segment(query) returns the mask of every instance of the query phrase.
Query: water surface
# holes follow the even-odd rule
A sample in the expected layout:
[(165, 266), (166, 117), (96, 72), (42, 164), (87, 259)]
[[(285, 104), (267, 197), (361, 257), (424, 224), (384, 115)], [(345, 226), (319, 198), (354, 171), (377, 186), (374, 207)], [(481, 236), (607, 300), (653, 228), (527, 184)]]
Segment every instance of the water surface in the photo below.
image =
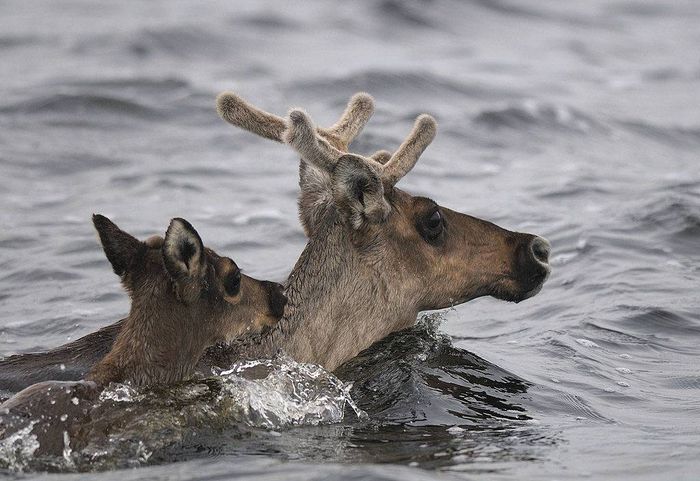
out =
[(700, 470), (700, 374), (697, 355), (700, 338), (700, 111), (697, 98), (700, 91), (700, 10), (696, 2), (589, 1), (585, 2), (474, 0), (324, 2), (118, 2), (5, 0), (0, 7), (0, 298), (0, 355), (46, 349), (83, 335), (124, 316), (129, 304), (98, 245), (89, 218), (94, 211), (108, 215), (123, 228), (141, 237), (164, 232), (170, 217), (187, 217), (215, 250), (229, 255), (252, 276), (283, 281), (306, 242), (296, 217), (297, 159), (290, 149), (231, 128), (216, 116), (213, 99), (220, 90), (233, 89), (263, 108), (279, 113), (301, 105), (322, 125), (333, 122), (350, 95), (363, 89), (376, 97), (377, 113), (352, 149), (362, 153), (398, 146), (418, 113), (429, 112), (440, 122), (439, 135), (400, 187), (511, 229), (537, 233), (553, 242), (552, 276), (539, 296), (517, 305), (483, 298), (444, 312), (412, 331), (391, 337), (342, 369), (339, 377), (354, 384), (351, 396), (370, 417), (363, 420), (349, 414), (339, 423), (272, 430), (257, 428), (210, 433), (199, 443), (185, 443), (138, 470), (71, 475), (63, 479), (286, 479), (518, 479), (694, 479)]

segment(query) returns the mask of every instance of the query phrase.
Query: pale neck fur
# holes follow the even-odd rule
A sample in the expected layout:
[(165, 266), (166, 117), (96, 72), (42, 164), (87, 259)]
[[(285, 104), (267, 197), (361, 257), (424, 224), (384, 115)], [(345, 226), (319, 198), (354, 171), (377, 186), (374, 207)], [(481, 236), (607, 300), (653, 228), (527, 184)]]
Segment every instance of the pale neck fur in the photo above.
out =
[(413, 325), (418, 311), (402, 305), (390, 288), (397, 282), (391, 279), (392, 274), (383, 272), (380, 266), (374, 266), (362, 261), (342, 225), (330, 219), (315, 231), (288, 278), (285, 292), (288, 298), (284, 316), (273, 331), (262, 338), (256, 344), (243, 347), (240, 353), (247, 357), (271, 356), (280, 349), (299, 362), (309, 362), (319, 364), (332, 371), (342, 364), (390, 333)]

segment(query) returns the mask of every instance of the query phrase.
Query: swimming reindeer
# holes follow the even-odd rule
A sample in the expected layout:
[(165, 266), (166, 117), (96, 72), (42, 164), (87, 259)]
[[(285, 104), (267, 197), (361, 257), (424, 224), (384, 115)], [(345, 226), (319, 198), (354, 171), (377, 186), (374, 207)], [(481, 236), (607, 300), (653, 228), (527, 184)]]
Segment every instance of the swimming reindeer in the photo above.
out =
[[(517, 302), (535, 295), (541, 288), (549, 273), (549, 243), (540, 237), (508, 231), (488, 222), (444, 208), (428, 198), (412, 196), (395, 186), (413, 167), (436, 134), (437, 122), (429, 115), (418, 116), (410, 134), (394, 153), (380, 151), (368, 157), (350, 153), (348, 147), (373, 114), (373, 99), (364, 92), (353, 96), (339, 121), (329, 128), (317, 128), (303, 110), (293, 109), (286, 120), (252, 106), (234, 93), (222, 93), (217, 100), (218, 113), (227, 122), (267, 138), (289, 144), (301, 155), (299, 208), (301, 221), (309, 240), (287, 281), (288, 306), (278, 328), (260, 342), (269, 349), (281, 348), (297, 360), (318, 363), (332, 370), (390, 333), (413, 326), (419, 311), (444, 308), (486, 295)], [(260, 346), (252, 345), (246, 355), (258, 355)]]
[[(223, 365), (242, 357), (267, 357), (281, 348), (298, 361), (318, 363), (332, 371), (387, 334), (413, 326), (419, 311), (446, 308), (485, 295), (517, 303), (538, 293), (549, 274), (549, 242), (534, 235), (508, 231), (491, 223), (442, 207), (429, 198), (413, 196), (396, 187), (434, 138), (437, 128), (435, 120), (426, 114), (418, 117), (410, 134), (393, 154), (384, 150), (367, 157), (349, 152), (349, 145), (361, 131), (373, 113), (373, 99), (363, 92), (352, 97), (339, 121), (329, 128), (316, 127), (305, 112), (295, 108), (285, 119), (252, 106), (234, 93), (226, 92), (217, 98), (217, 109), (223, 120), (266, 138), (290, 145), (301, 156), (299, 214), (309, 241), (287, 280), (285, 292), (289, 300), (282, 320), (269, 333), (206, 352), (199, 366)], [(120, 322), (45, 354), (14, 356), (0, 363), (9, 374), (4, 384), (16, 383), (23, 376), (47, 375), (60, 363), (71, 365), (71, 377), (86, 370), (104, 354), (120, 327)], [(70, 357), (71, 350), (81, 352), (81, 357)]]
[(244, 275), (230, 258), (222, 257), (204, 246), (197, 231), (184, 219), (172, 219), (164, 238), (156, 236), (142, 242), (121, 230), (104, 216), (94, 215), (93, 220), (109, 262), (131, 298), (131, 308), (107, 354), (93, 366), (82, 381), (45, 381), (28, 387), (0, 405), (0, 438), (16, 431), (19, 426), (32, 422), (32, 432), (40, 441), (40, 453), (60, 454), (64, 446), (63, 431), (72, 438), (89, 417), (93, 403), (103, 388), (113, 382), (126, 382), (138, 386), (170, 384), (188, 379), (206, 348), (220, 342), (229, 342), (241, 336), (260, 332), (275, 325), (282, 315), (286, 299), (279, 284), (256, 280)]

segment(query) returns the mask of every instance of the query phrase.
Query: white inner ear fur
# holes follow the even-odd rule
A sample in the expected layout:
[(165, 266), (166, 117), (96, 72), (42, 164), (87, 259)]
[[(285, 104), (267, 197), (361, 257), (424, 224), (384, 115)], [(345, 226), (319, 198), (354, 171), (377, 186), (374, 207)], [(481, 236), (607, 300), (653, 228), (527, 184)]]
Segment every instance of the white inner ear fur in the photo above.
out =
[[(168, 230), (164, 244), (165, 253), (169, 257), (182, 272), (191, 275), (197, 274), (200, 268), (201, 247), (199, 244), (199, 239), (185, 225), (178, 221), (174, 221)], [(192, 252), (183, 252), (182, 249), (184, 245), (191, 246)], [(191, 254), (185, 261), (183, 254)]]
[[(361, 159), (349, 159), (345, 158), (337, 165), (333, 177), (336, 205), (341, 206), (345, 205), (350, 212), (345, 211), (349, 218), (350, 225), (356, 230), (360, 229), (364, 223), (376, 224), (384, 222), (390, 213), (390, 207), (384, 196), (384, 190), (380, 178), (371, 166), (363, 164)], [(362, 182), (365, 187), (362, 191), (362, 201), (357, 194), (357, 182)]]

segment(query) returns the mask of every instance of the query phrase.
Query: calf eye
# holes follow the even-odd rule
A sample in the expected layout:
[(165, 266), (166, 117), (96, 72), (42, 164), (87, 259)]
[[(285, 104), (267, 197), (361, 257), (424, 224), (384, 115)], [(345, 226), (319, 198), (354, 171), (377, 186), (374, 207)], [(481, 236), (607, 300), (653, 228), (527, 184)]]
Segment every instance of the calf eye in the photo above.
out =
[(241, 279), (241, 275), (240, 270), (236, 270), (226, 275), (223, 284), (226, 295), (233, 297), (239, 293), (240, 289)]
[(421, 234), (427, 241), (432, 242), (437, 240), (443, 232), (444, 224), (444, 219), (439, 209), (435, 209), (423, 218), (419, 225), (419, 230)]
[(427, 227), (432, 230), (436, 230), (442, 227), (442, 216), (439, 210), (435, 210), (429, 218), (427, 222)]

